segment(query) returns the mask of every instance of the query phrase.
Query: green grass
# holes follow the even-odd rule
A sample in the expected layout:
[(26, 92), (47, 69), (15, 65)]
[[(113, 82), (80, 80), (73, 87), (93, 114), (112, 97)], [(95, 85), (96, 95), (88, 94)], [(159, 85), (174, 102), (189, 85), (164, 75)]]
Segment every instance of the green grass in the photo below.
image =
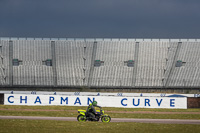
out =
[[(168, 109), (144, 109), (116, 108), (104, 108), (106, 114), (108, 114), (113, 118), (140, 118), (159, 119), (200, 119), (200, 114), (192, 114), (192, 112), (200, 112), (200, 109), (174, 109), (176, 110)], [(9, 116), (41, 116), (60, 117), (75, 117), (79, 114), (76, 111), (79, 109), (86, 109), (86, 107), (82, 107), (62, 106), (8, 106), (2, 105), (1, 104), (0, 109), (13, 109), (11, 110), (0, 110), (0, 115)], [(149, 111), (152, 112), (191, 112), (191, 114), (148, 114)], [(106, 111), (148, 111), (147, 113), (132, 113), (110, 112), (106, 113)], [(24, 110), (26, 109), (31, 109), (29, 110)], [(58, 111), (53, 111), (53, 110), (57, 110)], [(40, 109), (39, 111), (37, 110)]]
[[(72, 110), (85, 109), (88, 107), (84, 106), (78, 106), (80, 107), (76, 106), (26, 106), (10, 105), (0, 105), (0, 109), (38, 109), (55, 110)], [(200, 108), (184, 109), (155, 109), (139, 108), (121, 108), (107, 107), (102, 108), (107, 111), (144, 111), (161, 112), (200, 112)]]
[(39, 109), (54, 110), (77, 110), (83, 108), (81, 109), (86, 109), (86, 107), (82, 106), (79, 107), (75, 106), (27, 106), (13, 105), (0, 105), (0, 109)]
[(156, 133), (161, 133), (159, 132), (166, 133), (184, 133), (193, 132), (195, 133), (200, 131), (200, 126), (198, 125), (192, 125), (172, 124), (161, 124), (141, 123), (111, 123), (91, 122), (72, 122), (62, 121), (32, 120), (0, 120), (0, 132), (5, 133), (13, 133), (17, 132), (22, 133), (58, 133), (62, 132), (75, 133), (86, 133), (84, 132), (91, 133), (95, 133), (105, 132), (114, 133), (125, 133), (131, 132), (144, 133), (144, 132), (151, 133), (149, 132)]
[(55, 112), (49, 111), (9, 111), (11, 110), (5, 111), (1, 111), (0, 109), (0, 115), (11, 116), (42, 116), (57, 117), (74, 117), (78, 115), (78, 113), (75, 113), (63, 111), (53, 111)]
[(116, 113), (114, 114), (113, 112), (112, 114), (108, 114), (113, 118), (141, 118), (156, 119), (195, 119), (200, 120), (200, 114), (139, 114), (141, 113), (133, 114), (125, 114), (127, 113), (123, 114)]
[(144, 111), (159, 112), (200, 112), (200, 108), (196, 108), (186, 109), (154, 109), (148, 108), (150, 109), (146, 108), (104, 108), (104, 110), (111, 111)]

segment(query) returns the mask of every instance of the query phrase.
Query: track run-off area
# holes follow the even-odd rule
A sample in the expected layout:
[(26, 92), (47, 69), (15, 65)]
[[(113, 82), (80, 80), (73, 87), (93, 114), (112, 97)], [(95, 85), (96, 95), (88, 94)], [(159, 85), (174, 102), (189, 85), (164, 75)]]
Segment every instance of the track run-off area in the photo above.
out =
[[(112, 117), (111, 122), (128, 122), (145, 123), (155, 123), (172, 124), (200, 124), (200, 120), (194, 120), (178, 119), (142, 119), (126, 118), (113, 118)], [(77, 121), (76, 117), (46, 117), (30, 116), (0, 116), (0, 119), (18, 119), (35, 120), (49, 120), (66, 121)]]

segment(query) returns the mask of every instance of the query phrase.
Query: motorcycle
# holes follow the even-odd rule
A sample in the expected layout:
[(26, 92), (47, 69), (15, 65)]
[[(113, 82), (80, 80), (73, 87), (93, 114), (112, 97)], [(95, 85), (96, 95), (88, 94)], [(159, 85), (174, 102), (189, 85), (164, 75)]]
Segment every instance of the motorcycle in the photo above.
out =
[(96, 110), (96, 115), (95, 113), (96, 120), (91, 119), (87, 113), (86, 110), (81, 110), (79, 109), (78, 111), (79, 115), (77, 116), (77, 120), (80, 121), (99, 121), (101, 119), (102, 122), (106, 122), (107, 123), (111, 121), (111, 117), (109, 115), (105, 114), (104, 113), (104, 109), (103, 111), (101, 107), (100, 110)]

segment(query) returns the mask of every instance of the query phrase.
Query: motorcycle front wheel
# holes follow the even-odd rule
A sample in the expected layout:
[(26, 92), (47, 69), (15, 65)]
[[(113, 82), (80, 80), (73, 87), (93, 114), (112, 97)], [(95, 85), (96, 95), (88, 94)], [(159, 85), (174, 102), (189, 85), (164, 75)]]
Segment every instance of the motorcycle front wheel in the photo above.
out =
[(111, 121), (111, 117), (109, 116), (103, 116), (101, 119), (101, 121), (107, 123)]

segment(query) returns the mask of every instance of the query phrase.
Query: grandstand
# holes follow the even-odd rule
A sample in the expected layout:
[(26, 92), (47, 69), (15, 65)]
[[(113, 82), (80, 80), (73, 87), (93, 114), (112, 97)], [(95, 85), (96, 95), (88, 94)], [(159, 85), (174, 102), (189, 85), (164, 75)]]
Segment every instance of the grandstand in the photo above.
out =
[(81, 39), (59, 38), (0, 38), (0, 85), (1, 89), (10, 88), (28, 87), (39, 88), (87, 88), (138, 89), (146, 88), (147, 89), (172, 89), (176, 88), (181, 89), (195, 89), (199, 91), (200, 85), (200, 39)]

